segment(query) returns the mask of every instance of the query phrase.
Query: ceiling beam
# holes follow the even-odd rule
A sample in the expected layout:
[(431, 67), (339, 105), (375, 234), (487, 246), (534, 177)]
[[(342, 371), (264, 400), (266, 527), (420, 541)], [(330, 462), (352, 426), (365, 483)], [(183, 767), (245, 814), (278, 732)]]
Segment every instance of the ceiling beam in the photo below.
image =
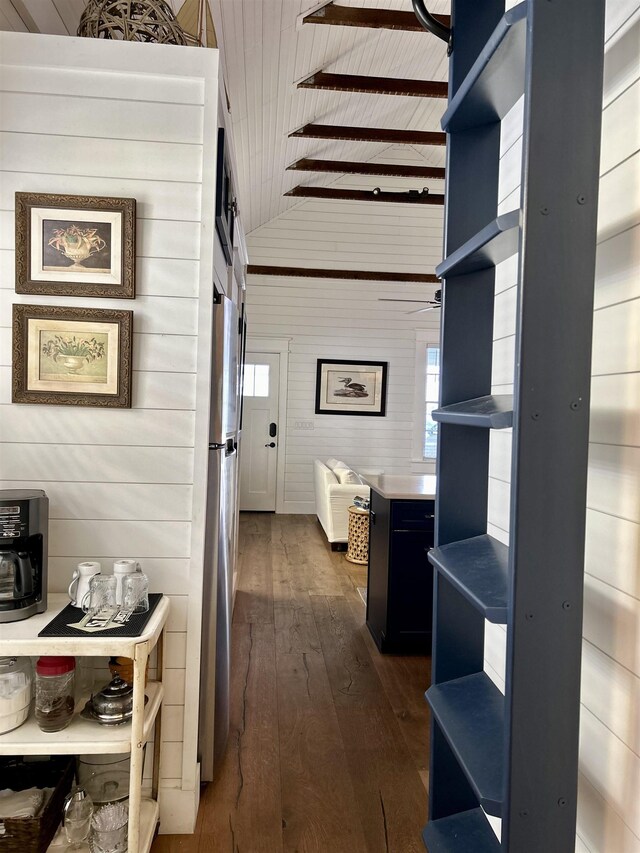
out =
[(446, 142), (446, 136), (445, 132), (405, 130), (328, 125), (309, 123), (290, 133), (288, 137), (329, 139), (355, 141), (368, 141), (381, 143), (444, 146)]
[[(427, 32), (422, 26), (413, 12), (395, 10), (340, 6), (331, 2), (321, 8), (303, 17), (303, 23), (387, 29), (417, 32)], [(450, 15), (434, 15), (434, 17), (446, 26), (450, 28)]]
[(410, 165), (333, 160), (302, 158), (288, 166), (286, 170), (293, 170), (311, 172), (369, 175), (374, 176), (392, 176), (427, 179), (445, 179), (445, 169), (440, 167), (420, 166)]
[(380, 191), (376, 193), (372, 190), (363, 190), (345, 189), (330, 187), (314, 187), (298, 186), (283, 194), (292, 197), (304, 197), (334, 200), (344, 200), (391, 203), (440, 205), (444, 205), (444, 195), (424, 193), (417, 190), (413, 191), (398, 192)]
[(342, 279), (394, 282), (439, 283), (440, 281), (435, 274), (427, 274), (388, 272), (359, 270), (319, 269), (295, 267), (265, 266), (249, 264), (247, 268), (247, 274), (270, 276), (299, 277)]
[(357, 93), (364, 93), (446, 99), (448, 95), (448, 86), (447, 82), (358, 75), (331, 73), (320, 71), (311, 75), (297, 84), (297, 88)]

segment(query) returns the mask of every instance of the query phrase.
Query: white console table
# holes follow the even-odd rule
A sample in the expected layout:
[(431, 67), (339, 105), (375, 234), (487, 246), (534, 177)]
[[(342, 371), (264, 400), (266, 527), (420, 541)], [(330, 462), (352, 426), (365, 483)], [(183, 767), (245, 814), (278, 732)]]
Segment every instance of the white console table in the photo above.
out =
[[(40, 730), (32, 713), (25, 723), (13, 731), (0, 735), (0, 755), (36, 755), (130, 753), (128, 853), (148, 853), (158, 824), (158, 793), (161, 737), (161, 713), (164, 689), (162, 684), (164, 631), (169, 609), (169, 600), (165, 595), (157, 605), (141, 635), (136, 637), (97, 637), (92, 635), (68, 637), (37, 637), (39, 633), (69, 601), (67, 595), (48, 595), (48, 611), (19, 622), (0, 624), (0, 657), (55, 655), (76, 656), (123, 656), (133, 659), (133, 716), (130, 723), (109, 727), (82, 718), (79, 713), (84, 705), (84, 699), (78, 704), (71, 724), (61, 732), (45, 733)], [(154, 732), (155, 723), (152, 787), (152, 799), (142, 799), (143, 748)], [(149, 655), (157, 645), (157, 677), (145, 686), (145, 673)], [(145, 708), (145, 692), (149, 699)]]

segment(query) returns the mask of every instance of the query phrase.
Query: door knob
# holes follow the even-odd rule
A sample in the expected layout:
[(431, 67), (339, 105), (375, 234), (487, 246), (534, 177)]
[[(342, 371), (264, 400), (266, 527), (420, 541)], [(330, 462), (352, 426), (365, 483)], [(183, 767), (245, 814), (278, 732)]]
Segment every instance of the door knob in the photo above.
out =
[(265, 447), (269, 447), (272, 448), (276, 447), (276, 443), (275, 442), (272, 442), (265, 444)]

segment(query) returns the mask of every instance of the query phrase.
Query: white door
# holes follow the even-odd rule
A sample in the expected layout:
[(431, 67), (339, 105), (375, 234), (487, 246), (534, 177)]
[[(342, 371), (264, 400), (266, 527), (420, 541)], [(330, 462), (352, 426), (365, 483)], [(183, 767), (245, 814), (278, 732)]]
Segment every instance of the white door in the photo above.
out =
[(279, 428), (278, 419), (279, 385), (279, 354), (269, 353), (247, 353), (244, 376), (242, 443), (240, 455), (240, 509), (244, 511), (276, 511), (276, 478)]

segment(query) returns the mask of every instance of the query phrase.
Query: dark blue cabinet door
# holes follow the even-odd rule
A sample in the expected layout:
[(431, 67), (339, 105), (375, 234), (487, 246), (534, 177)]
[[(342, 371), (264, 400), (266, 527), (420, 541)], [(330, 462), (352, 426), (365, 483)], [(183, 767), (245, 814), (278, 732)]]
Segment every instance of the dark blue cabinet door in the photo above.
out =
[(389, 500), (371, 489), (371, 504), (368, 583), (366, 622), (380, 651), (406, 653), (415, 652), (430, 653), (432, 624), (433, 570), (427, 559), (428, 550), (433, 546), (433, 524), (434, 502), (426, 500)]
[(370, 631), (379, 648), (383, 649), (387, 630), (388, 588), (389, 562), (389, 542), (390, 524), (389, 501), (382, 497), (372, 490), (371, 497), (369, 553), (366, 621)]
[(427, 559), (427, 553), (433, 545), (433, 532), (394, 531), (392, 532), (390, 562), (392, 568), (389, 579), (389, 617), (388, 631), (396, 640), (400, 647), (430, 652), (433, 591), (433, 570)]

